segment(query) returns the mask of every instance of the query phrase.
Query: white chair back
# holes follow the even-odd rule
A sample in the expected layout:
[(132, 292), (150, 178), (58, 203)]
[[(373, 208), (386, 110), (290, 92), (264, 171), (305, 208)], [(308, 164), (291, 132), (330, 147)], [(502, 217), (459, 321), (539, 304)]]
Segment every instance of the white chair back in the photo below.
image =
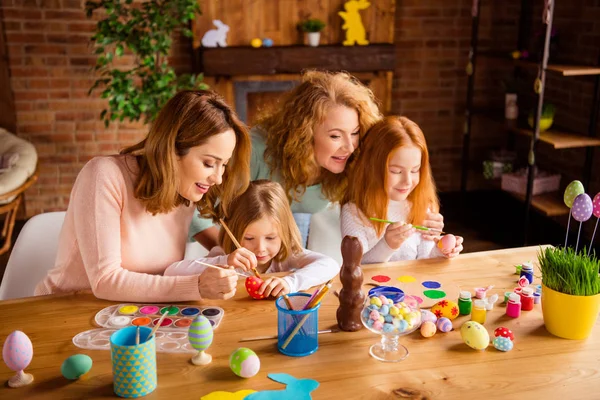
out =
[(66, 212), (51, 212), (37, 215), (28, 220), (23, 227), (13, 247), (0, 287), (0, 300), (19, 298), (33, 296), (35, 287), (45, 277), (47, 273), (54, 265), (57, 252), (59, 236)]

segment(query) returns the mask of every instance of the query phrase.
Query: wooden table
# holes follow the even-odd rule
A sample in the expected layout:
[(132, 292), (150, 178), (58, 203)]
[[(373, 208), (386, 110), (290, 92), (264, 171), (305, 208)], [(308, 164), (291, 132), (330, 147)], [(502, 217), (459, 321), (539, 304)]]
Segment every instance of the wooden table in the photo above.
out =
[[(208, 352), (213, 355), (213, 363), (204, 367), (192, 366), (189, 355), (157, 353), (158, 387), (147, 399), (171, 398), (199, 400), (202, 396), (217, 390), (235, 391), (243, 389), (278, 390), (284, 387), (268, 379), (267, 373), (284, 372), (299, 378), (314, 378), (322, 384), (313, 394), (313, 399), (388, 399), (401, 398), (424, 399), (463, 399), (468, 397), (486, 399), (512, 399), (530, 396), (546, 399), (600, 399), (600, 331), (597, 326), (591, 337), (584, 341), (570, 341), (551, 336), (544, 328), (540, 306), (516, 319), (506, 318), (504, 305), (494, 307), (485, 326), (491, 334), (497, 326), (509, 327), (516, 336), (514, 349), (506, 354), (490, 347), (485, 351), (474, 351), (461, 342), (459, 327), (468, 317), (460, 317), (454, 321), (455, 331), (426, 339), (416, 332), (400, 339), (410, 350), (409, 358), (399, 363), (382, 363), (369, 356), (368, 349), (380, 337), (364, 329), (355, 333), (344, 332), (320, 335), (318, 352), (310, 356), (301, 358), (286, 357), (276, 350), (276, 340), (239, 343), (239, 338), (276, 334), (276, 316), (274, 302), (249, 300), (241, 285), (235, 300), (208, 303), (225, 308), (225, 317)], [(34, 359), (26, 371), (36, 376), (33, 384), (19, 389), (0, 387), (0, 399), (29, 399), (100, 398), (113, 397), (110, 352), (79, 349), (72, 344), (72, 337), (82, 331), (94, 328), (92, 320), (96, 312), (112, 303), (94, 298), (90, 293), (62, 296), (49, 296), (0, 302), (0, 341), (16, 328), (26, 332), (34, 343)], [(536, 259), (537, 246), (461, 255), (455, 260), (423, 260), (364, 267), (365, 283), (375, 274), (396, 276), (428, 273), (431, 277), (458, 284), (472, 291), (474, 287), (494, 284), (498, 293), (515, 286), (514, 264)], [(246, 380), (236, 377), (228, 367), (228, 355), (239, 346), (250, 347), (260, 356), (262, 367), (257, 376)], [(85, 353), (93, 358), (93, 369), (80, 381), (68, 381), (61, 376), (60, 367), (64, 359), (75, 353)], [(329, 294), (320, 310), (320, 330), (334, 326), (338, 300)], [(5, 382), (13, 373), (1, 363), (0, 378)], [(338, 280), (333, 288), (341, 288)]]

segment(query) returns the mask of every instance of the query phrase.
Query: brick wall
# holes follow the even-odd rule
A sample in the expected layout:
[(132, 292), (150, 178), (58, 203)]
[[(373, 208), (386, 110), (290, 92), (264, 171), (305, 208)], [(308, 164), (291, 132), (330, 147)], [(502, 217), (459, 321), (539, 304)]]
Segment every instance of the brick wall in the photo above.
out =
[[(91, 158), (97, 155), (115, 153), (121, 148), (142, 139), (146, 131), (142, 124), (111, 124), (107, 130), (98, 116), (106, 103), (95, 94), (88, 97), (88, 91), (94, 81), (93, 67), (95, 62), (90, 41), (96, 22), (85, 17), (84, 0), (1, 0), (17, 123), (16, 133), (34, 143), (39, 154), (40, 179), (26, 194), (26, 210), (28, 216), (43, 212), (66, 209), (70, 192), (75, 179), (82, 166)], [(178, 41), (174, 47), (173, 62), (184, 69), (190, 66), (188, 44)], [(131, 61), (124, 58), (123, 64)]]

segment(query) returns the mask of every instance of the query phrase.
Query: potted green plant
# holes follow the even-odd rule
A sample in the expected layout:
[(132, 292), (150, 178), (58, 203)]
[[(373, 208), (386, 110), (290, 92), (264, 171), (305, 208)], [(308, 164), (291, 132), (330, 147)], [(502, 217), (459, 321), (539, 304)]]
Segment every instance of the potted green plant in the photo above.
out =
[(322, 20), (315, 18), (308, 18), (298, 24), (299, 29), (307, 35), (309, 45), (313, 47), (318, 47), (320, 40), (320, 32), (325, 28), (326, 24)]
[[(197, 0), (159, 0), (139, 2), (131, 0), (101, 0), (86, 2), (86, 11), (89, 19), (96, 10), (102, 16), (92, 37), (97, 58), (95, 69), (100, 76), (89, 90), (90, 95), (94, 90), (102, 90), (101, 97), (108, 100), (108, 107), (102, 111), (100, 117), (107, 127), (111, 121), (128, 119), (132, 121), (138, 121), (143, 117), (146, 122), (151, 122), (165, 103), (178, 91), (184, 89), (203, 89), (208, 87), (202, 81), (202, 75), (186, 74), (178, 75), (168, 61), (173, 40), (172, 35), (180, 31), (186, 37), (193, 36), (188, 24), (201, 12)], [(114, 62), (125, 55), (133, 58), (133, 63), (127, 64)]]
[(542, 309), (545, 326), (550, 333), (556, 336), (569, 339), (584, 339), (589, 336), (596, 322), (600, 308), (600, 278), (599, 273), (600, 263), (595, 254), (589, 254), (587, 250), (576, 252), (570, 248), (547, 247), (538, 251), (538, 258), (542, 279)]
[[(539, 127), (540, 132), (544, 132), (552, 126), (555, 113), (556, 110), (554, 105), (550, 103), (543, 103), (542, 114), (540, 118)], [(533, 129), (534, 121), (535, 109), (532, 109), (529, 114), (528, 118), (528, 122), (529, 126)]]

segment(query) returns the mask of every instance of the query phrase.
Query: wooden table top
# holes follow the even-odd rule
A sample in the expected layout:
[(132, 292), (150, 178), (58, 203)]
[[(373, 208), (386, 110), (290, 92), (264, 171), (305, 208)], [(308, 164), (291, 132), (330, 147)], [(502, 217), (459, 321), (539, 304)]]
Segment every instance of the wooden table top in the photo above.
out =
[[(454, 331), (425, 339), (417, 331), (399, 339), (411, 352), (407, 359), (398, 363), (381, 363), (369, 356), (369, 347), (381, 338), (365, 329), (355, 333), (343, 332), (320, 335), (318, 351), (311, 356), (298, 358), (284, 356), (277, 351), (276, 340), (239, 343), (240, 338), (276, 334), (277, 314), (273, 301), (250, 300), (240, 284), (236, 299), (227, 301), (210, 301), (205, 304), (219, 306), (225, 310), (224, 320), (216, 330), (213, 343), (207, 352), (213, 356), (213, 363), (199, 368), (190, 364), (190, 354), (157, 353), (158, 388), (145, 399), (173, 398), (197, 400), (208, 393), (219, 390), (233, 392), (244, 389), (263, 390), (280, 390), (283, 386), (267, 378), (268, 373), (284, 372), (299, 378), (311, 378), (320, 382), (320, 387), (312, 393), (313, 399), (390, 399), (401, 398), (424, 399), (462, 399), (468, 396), (484, 399), (524, 398), (532, 395), (546, 399), (598, 399), (600, 386), (600, 333), (598, 326), (587, 341), (569, 341), (552, 336), (544, 329), (540, 305), (516, 319), (505, 317), (505, 305), (495, 306), (485, 325), (492, 338), (494, 328), (505, 326), (515, 333), (515, 348), (505, 354), (491, 347), (484, 351), (472, 350), (460, 340), (460, 325), (470, 318), (464, 315), (454, 321)], [(94, 328), (93, 317), (99, 310), (114, 303), (97, 299), (88, 293), (70, 295), (37, 297), (0, 302), (0, 340), (4, 341), (10, 331), (21, 330), (28, 334), (34, 345), (34, 357), (26, 371), (36, 377), (32, 385), (17, 389), (0, 386), (0, 399), (33, 399), (100, 398), (113, 397), (110, 351), (80, 349), (73, 345), (72, 339), (77, 333)], [(504, 290), (515, 287), (514, 265), (536, 258), (537, 247), (464, 254), (453, 260), (418, 260), (363, 267), (366, 283), (376, 274), (395, 276), (416, 274), (457, 284), (473, 292), (473, 288), (493, 284), (502, 299)], [(228, 367), (228, 356), (237, 347), (249, 347), (257, 353), (261, 361), (261, 370), (255, 377), (248, 379), (237, 378)], [(69, 355), (87, 353), (93, 360), (92, 370), (79, 381), (67, 381), (60, 373), (61, 364)], [(329, 294), (320, 307), (319, 329), (334, 327), (338, 299)], [(14, 373), (1, 363), (0, 378), (6, 382)], [(340, 282), (336, 281), (333, 289), (341, 289)]]

